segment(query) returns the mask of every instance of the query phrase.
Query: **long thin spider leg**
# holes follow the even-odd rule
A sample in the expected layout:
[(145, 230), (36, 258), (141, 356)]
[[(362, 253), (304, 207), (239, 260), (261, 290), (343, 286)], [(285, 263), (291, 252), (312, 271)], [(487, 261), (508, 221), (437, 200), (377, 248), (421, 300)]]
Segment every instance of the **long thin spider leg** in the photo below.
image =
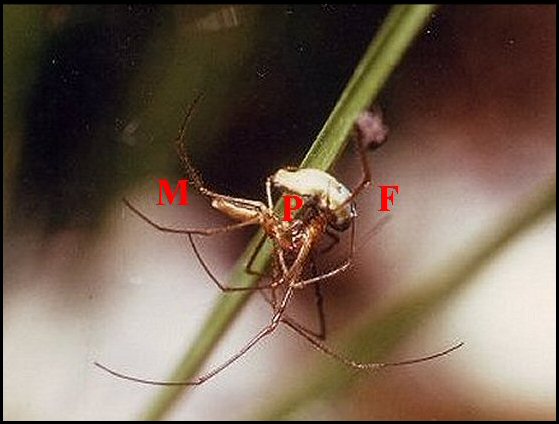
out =
[(318, 313), (319, 321), (319, 330), (315, 337), (321, 340), (326, 340), (326, 330), (325, 317), (323, 303), (323, 296), (321, 292), (320, 284), (315, 282), (314, 286), (315, 288), (316, 304)]
[(217, 277), (213, 273), (205, 261), (202, 257), (200, 252), (195, 242), (192, 234), (187, 234), (188, 238), (195, 255), (198, 261), (206, 273), (210, 278), (217, 286), (220, 290), (224, 292), (247, 291), (253, 291), (269, 289), (277, 286), (277, 282), (273, 281), (270, 283), (265, 285), (253, 287), (228, 287), (221, 283)]
[[(325, 340), (326, 336), (326, 329), (324, 309), (324, 301), (323, 296), (321, 290), (320, 283), (316, 282), (314, 285), (315, 302), (317, 310), (319, 322), (319, 328), (318, 332), (314, 334), (319, 340)], [(311, 267), (313, 275), (317, 276), (317, 271), (316, 264), (313, 258), (311, 258)]]
[(371, 171), (369, 167), (369, 162), (367, 158), (367, 153), (362, 143), (358, 141), (357, 146), (358, 151), (359, 149), (359, 156), (361, 160), (361, 167), (363, 171), (363, 175), (361, 178), (361, 182), (352, 190), (351, 194), (341, 205), (336, 208), (336, 210), (341, 209), (345, 207), (352, 202), (367, 187), (372, 184)]
[(335, 246), (340, 242), (340, 238), (336, 233), (332, 231), (327, 227), (325, 231), (325, 235), (329, 236), (332, 240), (330, 244), (327, 246), (321, 249), (320, 253), (324, 254), (328, 252)]
[[(353, 259), (355, 248), (352, 248), (350, 255), (342, 264), (330, 271), (322, 274), (314, 278), (309, 279), (301, 281), (297, 283), (298, 287), (301, 287), (319, 282), (325, 279), (333, 277), (347, 270), (351, 266)], [(373, 229), (369, 231), (368, 235), (372, 235), (378, 231), (382, 226), (386, 224), (390, 218), (390, 216), (384, 216), (373, 228)], [(365, 241), (360, 248), (367, 244), (369, 240), (365, 240)], [(352, 239), (355, 238), (354, 234), (354, 230), (352, 228)], [(352, 240), (352, 245), (354, 242)]]
[(302, 288), (310, 284), (315, 284), (329, 278), (331, 278), (339, 274), (344, 272), (351, 266), (352, 262), (350, 259), (346, 259), (342, 264), (335, 268), (327, 272), (323, 273), (316, 277), (299, 281), (295, 284), (297, 288)]
[(177, 137), (175, 140), (176, 151), (188, 177), (199, 192), (209, 200), (220, 199), (247, 208), (251, 208), (257, 211), (262, 211), (263, 204), (261, 202), (227, 196), (216, 193), (206, 188), (203, 180), (199, 172), (194, 166), (191, 161), (187, 151), (186, 138), (187, 127), (195, 108), (202, 97), (202, 93), (200, 93), (190, 105), (186, 112)]
[(380, 362), (364, 363), (353, 360), (333, 350), (322, 342), (315, 340), (312, 336), (308, 334), (306, 329), (293, 321), (285, 318), (281, 322), (286, 324), (290, 328), (302, 336), (312, 344), (318, 350), (352, 368), (363, 370), (375, 370), (383, 368), (401, 366), (415, 364), (428, 361), (447, 355), (463, 346), (465, 342), (460, 342), (445, 350), (426, 356), (401, 361), (391, 362)]
[(275, 242), (275, 250), (277, 253), (278, 262), (284, 276), (280, 280), (282, 284), (285, 280), (286, 281), (284, 277), (288, 275), (288, 269), (285, 260), (284, 253), (280, 246), (279, 247), (279, 243)]
[(351, 232), (350, 251), (348, 256), (344, 262), (340, 265), (330, 271), (323, 273), (319, 276), (304, 280), (299, 281), (295, 284), (297, 288), (301, 288), (306, 286), (310, 284), (313, 284), (332, 277), (337, 275), (347, 270), (351, 265), (353, 261), (353, 257), (355, 252), (355, 232), (356, 234), (355, 220), (352, 220), (351, 225)]
[(186, 385), (182, 382), (162, 381), (145, 379), (132, 376), (116, 371), (96, 361), (94, 365), (112, 375), (119, 378), (126, 380), (135, 382), (149, 385), (166, 386), (179, 386)]
[(192, 164), (187, 153), (186, 142), (186, 130), (194, 110), (202, 96), (200, 93), (191, 104), (186, 112), (177, 137), (175, 140), (175, 147), (180, 160), (185, 169), (187, 175), (197, 189), (201, 192), (205, 191), (204, 183), (200, 174)]
[(200, 229), (177, 229), (163, 226), (153, 221), (133, 205), (124, 197), (123, 201), (128, 208), (144, 221), (156, 229), (163, 232), (178, 234), (196, 234), (204, 236), (209, 236), (234, 230), (246, 227), (247, 226), (259, 224), (259, 218), (257, 217), (238, 223), (227, 225), (223, 227)]
[(264, 328), (255, 336), (238, 352), (222, 364), (211, 371), (191, 382), (185, 383), (188, 385), (199, 385), (216, 375), (237, 360), (247, 352), (257, 343), (263, 338), (272, 333), (276, 329), (287, 306), (292, 297), (294, 291), (293, 287), (288, 287), (278, 307), (273, 316), (269, 325)]
[[(298, 281), (293, 283), (296, 288), (300, 289), (310, 284), (314, 284), (327, 279), (333, 277), (346, 271), (352, 264), (352, 258), (348, 257), (344, 262), (335, 268), (327, 272), (321, 274), (315, 277)], [(282, 277), (280, 280), (280, 285), (287, 280), (287, 277)]]
[(352, 191), (350, 196), (340, 205), (335, 209), (338, 210), (342, 209), (349, 204), (353, 202), (356, 197), (367, 187), (372, 184), (372, 176), (369, 163), (368, 163), (366, 147), (361, 137), (358, 134), (355, 138), (357, 145), (359, 155), (363, 174), (360, 182)]
[(280, 236), (277, 231), (273, 231), (269, 236), (272, 240), (274, 249), (273, 249), (275, 257), (283, 275), (283, 276), (280, 280), (280, 284), (283, 284), (285, 281), (284, 277), (286, 277), (288, 273), (287, 265), (285, 260), (284, 251), (281, 244), (280, 240)]
[(254, 250), (245, 267), (245, 271), (249, 274), (257, 275), (259, 276), (263, 276), (265, 275), (261, 273), (252, 269), (252, 266), (260, 250), (264, 244), (266, 240), (266, 236), (262, 236)]
[[(350, 255), (343, 263), (334, 269), (328, 272), (322, 274), (316, 277), (298, 282), (298, 286), (302, 287), (307, 285), (316, 283), (321, 281), (325, 279), (333, 277), (347, 270), (351, 266), (355, 249), (353, 248)], [(369, 232), (366, 236), (371, 236), (375, 233), (378, 232), (381, 227), (387, 223), (391, 216), (384, 216)], [(368, 239), (359, 247), (361, 248), (368, 243), (369, 239)], [(352, 237), (354, 240), (354, 234), (352, 229)]]
[[(313, 331), (307, 328), (288, 315), (284, 314), (281, 321), (308, 341), (318, 350), (350, 367), (360, 369), (378, 369), (393, 366), (400, 366), (413, 364), (432, 360), (446, 355), (463, 346), (465, 342), (461, 342), (445, 350), (428, 356), (395, 362), (375, 363), (363, 363), (352, 360), (342, 355), (320, 341), (316, 340), (317, 336)], [(273, 305), (272, 301), (268, 298), (265, 292), (260, 292), (268, 304)]]
[[(267, 303), (274, 309), (276, 308), (276, 291), (279, 287), (276, 287), (270, 290), (270, 298), (267, 291), (261, 291), (259, 292)], [(305, 331), (305, 332), (313, 337), (319, 338), (319, 335), (314, 331), (306, 327), (299, 323), (292, 317), (291, 317), (285, 313), (282, 318), (282, 322), (285, 320), (292, 322), (299, 327)]]
[(277, 274), (281, 272), (281, 277), (274, 275), (274, 281), (276, 281), (276, 286), (280, 286), (290, 281), (285, 277), (288, 275), (289, 271), (288, 271), (284, 255), (284, 250), (282, 249), (280, 243), (275, 236), (273, 239), (274, 246), (273, 253), (274, 262), (276, 266), (274, 272)]
[[(277, 292), (279, 288), (277, 287), (275, 287), (271, 289), (270, 301), (269, 302), (273, 309), (275, 310), (277, 306), (277, 302), (278, 296)], [(258, 293), (264, 294), (267, 292), (261, 291)]]
[[(267, 303), (269, 303), (274, 311), (277, 310), (278, 294), (279, 286), (271, 288), (270, 292), (266, 291), (262, 291), (258, 292), (263, 296)], [(279, 276), (280, 267), (279, 262), (279, 256), (275, 251), (273, 257), (274, 263), (273, 261), (274, 266), (272, 269), (272, 276), (274, 281), (280, 281)], [(270, 297), (268, 297), (268, 293), (270, 293)]]
[(294, 288), (288, 287), (277, 309), (274, 314), (270, 323), (255, 336), (238, 352), (226, 361), (209, 372), (191, 381), (183, 382), (165, 381), (161, 381), (139, 378), (115, 371), (97, 362), (93, 364), (114, 376), (122, 379), (144, 384), (164, 386), (184, 386), (199, 385), (213, 377), (226, 368), (241, 357), (263, 338), (271, 333), (276, 329), (289, 302), (293, 294)]
[(273, 177), (269, 176), (266, 181), (266, 191), (268, 206), (268, 207), (271, 211), (273, 208), (272, 188), (272, 178)]

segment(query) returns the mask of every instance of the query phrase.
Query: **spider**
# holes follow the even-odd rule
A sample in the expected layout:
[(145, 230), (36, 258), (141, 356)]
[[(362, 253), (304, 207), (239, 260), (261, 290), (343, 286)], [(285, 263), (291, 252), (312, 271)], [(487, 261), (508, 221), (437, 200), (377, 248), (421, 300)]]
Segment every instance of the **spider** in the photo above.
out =
[[(357, 122), (354, 137), (357, 142), (363, 176), (358, 185), (351, 191), (331, 175), (322, 170), (309, 168), (282, 168), (266, 179), (266, 203), (258, 201), (218, 194), (206, 188), (199, 174), (191, 163), (187, 153), (185, 140), (186, 128), (197, 99), (188, 110), (176, 140), (177, 151), (190, 180), (202, 196), (208, 199), (212, 207), (239, 222), (222, 227), (201, 229), (179, 229), (162, 226), (151, 219), (124, 198), (124, 203), (140, 218), (159, 231), (187, 235), (195, 255), (210, 278), (222, 292), (250, 290), (260, 291), (267, 303), (272, 307), (273, 315), (268, 325), (263, 328), (240, 350), (219, 366), (191, 381), (161, 381), (139, 378), (117, 372), (95, 361), (95, 365), (116, 377), (140, 383), (165, 386), (188, 385), (199, 385), (213, 377), (237, 360), (261, 340), (275, 331), (281, 322), (307, 340), (317, 349), (350, 367), (358, 369), (375, 369), (419, 363), (443, 356), (461, 347), (463, 342), (431, 355), (404, 361), (377, 363), (361, 363), (341, 355), (323, 343), (325, 336), (324, 314), (319, 283), (343, 272), (351, 266), (355, 250), (355, 221), (357, 214), (354, 199), (366, 188), (373, 184), (366, 154), (367, 144), (372, 142), (376, 148), (383, 140), (374, 139), (370, 131), (365, 132), (358, 124), (369, 121), (362, 116)], [(257, 253), (268, 238), (274, 245), (271, 282), (254, 287), (229, 287), (219, 282), (203, 259), (194, 241), (194, 236), (209, 236), (246, 227), (252, 225), (259, 225), (266, 233), (246, 265), (247, 272), (256, 273), (251, 268)], [(318, 332), (308, 329), (286, 314), (286, 309), (296, 291), (314, 284), (321, 327)], [(338, 234), (350, 229), (350, 249), (347, 257), (341, 264), (330, 270), (318, 275), (313, 258), (319, 251), (319, 244), (325, 235), (332, 239), (332, 243), (322, 251), (329, 250), (340, 241)], [(300, 196), (304, 199), (304, 205), (293, 221), (283, 221), (274, 210), (273, 188)], [(313, 272), (313, 277), (305, 278), (305, 272), (309, 269)], [(385, 138), (386, 130), (379, 136)]]

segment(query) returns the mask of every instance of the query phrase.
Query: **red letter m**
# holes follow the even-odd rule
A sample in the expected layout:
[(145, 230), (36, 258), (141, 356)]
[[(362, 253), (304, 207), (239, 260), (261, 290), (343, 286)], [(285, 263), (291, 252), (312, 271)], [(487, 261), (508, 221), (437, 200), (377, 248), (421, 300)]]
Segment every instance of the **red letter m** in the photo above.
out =
[(172, 205), (180, 187), (180, 200), (179, 205), (188, 205), (187, 190), (188, 180), (179, 180), (177, 186), (172, 193), (171, 188), (169, 182), (165, 179), (159, 179), (159, 201), (156, 205), (164, 205), (163, 200), (163, 193), (164, 191), (169, 203)]

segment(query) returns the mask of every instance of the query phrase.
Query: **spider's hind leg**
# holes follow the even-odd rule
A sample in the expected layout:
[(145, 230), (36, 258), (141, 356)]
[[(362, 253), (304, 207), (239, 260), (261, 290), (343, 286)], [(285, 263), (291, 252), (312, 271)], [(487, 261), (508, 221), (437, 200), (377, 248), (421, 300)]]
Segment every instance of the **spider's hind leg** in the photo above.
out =
[[(372, 184), (372, 176), (370, 166), (367, 157), (367, 151), (372, 147), (377, 148), (385, 141), (388, 130), (382, 123), (382, 113), (378, 111), (367, 111), (358, 118), (355, 123), (353, 134), (357, 147), (360, 159), (362, 171), (362, 178), (359, 184), (353, 189), (351, 194), (340, 207), (341, 208), (354, 201), (357, 196), (367, 187)], [(376, 128), (375, 133), (371, 134), (370, 129), (366, 127), (371, 120), (376, 121), (375, 126), (378, 127), (380, 125), (382, 129)]]

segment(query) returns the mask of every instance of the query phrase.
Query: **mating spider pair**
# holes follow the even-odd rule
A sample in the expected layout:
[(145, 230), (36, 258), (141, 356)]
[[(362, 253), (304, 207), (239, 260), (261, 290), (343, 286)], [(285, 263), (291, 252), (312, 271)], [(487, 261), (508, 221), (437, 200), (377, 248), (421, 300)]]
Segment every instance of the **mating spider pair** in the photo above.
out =
[[(157, 230), (170, 233), (187, 235), (197, 258), (210, 278), (224, 292), (251, 290), (259, 290), (274, 311), (269, 324), (257, 333), (244, 347), (222, 364), (192, 381), (159, 381), (133, 377), (113, 370), (95, 361), (95, 365), (117, 377), (145, 384), (168, 386), (185, 385), (199, 385), (216, 375), (243, 355), (262, 339), (273, 332), (282, 323), (301, 335), (317, 349), (350, 367), (360, 369), (374, 369), (411, 364), (430, 360), (445, 355), (462, 346), (462, 343), (432, 355), (404, 361), (380, 363), (361, 363), (345, 357), (324, 344), (325, 329), (320, 282), (346, 271), (351, 265), (355, 249), (355, 221), (357, 214), (354, 200), (372, 181), (366, 153), (367, 147), (376, 147), (384, 141), (386, 129), (382, 124), (379, 112), (364, 112), (356, 122), (354, 135), (357, 142), (363, 176), (359, 184), (351, 191), (324, 170), (306, 168), (282, 168), (266, 179), (266, 203), (218, 194), (206, 188), (200, 176), (190, 162), (185, 143), (186, 127), (196, 102), (186, 114), (176, 141), (177, 151), (190, 180), (199, 192), (210, 201), (213, 207), (238, 222), (220, 228), (194, 229), (179, 229), (164, 227), (153, 221), (125, 199), (124, 203), (139, 217)], [(271, 282), (254, 287), (229, 287), (219, 282), (201, 257), (194, 241), (194, 235), (209, 236), (251, 226), (259, 225), (265, 234), (246, 266), (246, 272), (255, 273), (251, 268), (259, 250), (267, 239), (274, 245)], [(308, 329), (286, 314), (287, 307), (295, 292), (310, 285), (314, 285), (320, 320), (320, 328), (317, 333)], [(333, 269), (317, 275), (314, 259), (316, 255), (332, 248), (339, 240), (338, 234), (350, 229), (350, 249), (345, 261)], [(304, 205), (292, 221), (282, 220), (274, 210), (272, 188), (300, 196), (304, 201)], [(331, 244), (320, 252), (319, 244), (325, 235), (333, 239)], [(305, 278), (309, 270), (313, 277)]]

